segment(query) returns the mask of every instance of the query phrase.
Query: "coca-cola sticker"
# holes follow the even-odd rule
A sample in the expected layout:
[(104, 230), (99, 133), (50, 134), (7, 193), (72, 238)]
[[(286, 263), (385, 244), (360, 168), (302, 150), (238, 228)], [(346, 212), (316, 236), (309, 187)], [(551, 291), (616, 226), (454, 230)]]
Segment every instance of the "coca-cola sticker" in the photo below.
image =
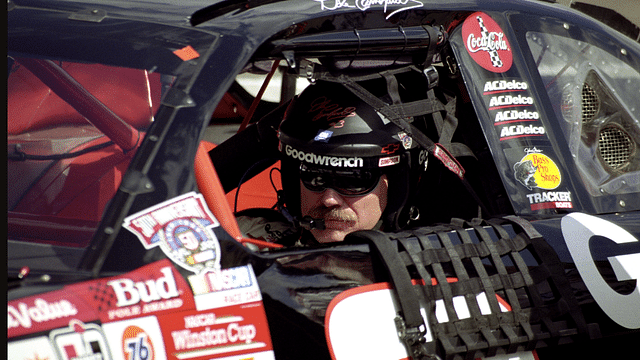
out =
[(468, 17), (465, 21), (462, 27), (462, 35), (468, 52), (475, 62), (483, 68), (494, 73), (502, 73), (508, 71), (512, 64), (512, 55), (510, 45), (504, 32), (494, 20), (486, 14), (482, 12), (476, 12)]

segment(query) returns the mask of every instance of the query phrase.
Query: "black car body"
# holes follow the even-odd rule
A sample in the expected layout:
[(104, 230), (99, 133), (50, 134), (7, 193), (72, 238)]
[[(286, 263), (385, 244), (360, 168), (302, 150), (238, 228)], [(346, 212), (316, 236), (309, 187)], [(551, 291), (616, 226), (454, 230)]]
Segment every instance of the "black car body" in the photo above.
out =
[[(497, 356), (552, 357), (629, 354), (640, 334), (640, 148), (640, 44), (605, 24), (569, 8), (543, 1), (352, 1), (348, 0), (152, 1), (61, 1), (13, 0), (8, 2), (8, 358), (142, 358), (343, 358), (337, 347), (343, 343), (351, 357), (380, 355), (377, 342), (334, 335), (328, 327), (339, 301), (369, 285), (388, 292), (394, 300), (391, 332), (406, 357), (472, 358)], [(430, 156), (430, 178), (424, 195), (423, 226), (398, 233), (363, 233), (331, 246), (281, 248), (276, 244), (245, 238), (239, 231), (226, 197), (246, 178), (267, 168), (277, 139), (264, 139), (253, 125), (212, 149), (200, 141), (224, 123), (282, 116), (283, 106), (255, 98), (241, 86), (240, 73), (267, 78), (280, 61), (283, 105), (293, 96), (290, 84), (318, 73), (380, 72), (412, 65), (422, 73), (415, 81), (427, 81), (448, 98), (446, 111), (459, 119), (450, 138), (436, 134)], [(189, 228), (198, 240), (196, 252), (177, 245), (170, 229)], [(443, 148), (463, 142), (475, 155), (453, 159)], [(361, 307), (374, 318), (381, 309), (365, 302)], [(465, 300), (469, 314), (461, 317), (455, 299)], [(356, 323), (352, 334), (378, 331)], [(478, 203), (460, 180), (471, 186), (483, 209), (478, 220)], [(448, 314), (448, 321), (435, 319), (437, 308)], [(479, 305), (478, 295), (484, 294), (489, 312)]]

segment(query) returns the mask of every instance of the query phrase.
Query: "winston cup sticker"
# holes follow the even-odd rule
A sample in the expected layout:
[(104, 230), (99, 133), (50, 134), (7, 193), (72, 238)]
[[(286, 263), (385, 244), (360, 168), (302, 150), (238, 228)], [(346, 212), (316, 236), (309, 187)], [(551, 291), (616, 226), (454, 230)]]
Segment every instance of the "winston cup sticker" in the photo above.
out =
[(123, 226), (137, 236), (147, 250), (159, 246), (162, 250), (173, 262), (190, 271), (197, 273), (207, 270), (218, 269), (220, 265), (220, 247), (219, 242), (212, 229), (219, 226), (218, 222), (208, 209), (202, 195), (194, 192), (190, 192), (130, 216), (125, 219)]
[(465, 21), (462, 27), (462, 34), (466, 49), (475, 62), (483, 68), (494, 73), (502, 73), (508, 71), (512, 64), (512, 54), (510, 45), (504, 32), (496, 22), (486, 14), (482, 12), (476, 12), (468, 17)]

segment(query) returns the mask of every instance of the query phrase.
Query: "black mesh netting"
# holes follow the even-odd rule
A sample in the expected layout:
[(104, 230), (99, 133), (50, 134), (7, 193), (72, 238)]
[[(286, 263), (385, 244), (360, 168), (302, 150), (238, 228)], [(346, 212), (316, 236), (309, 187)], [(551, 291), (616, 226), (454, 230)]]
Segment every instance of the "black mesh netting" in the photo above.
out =
[[(424, 228), (392, 234), (373, 231), (360, 232), (351, 235), (352, 239), (369, 242), (386, 270), (396, 291), (401, 310), (398, 318), (399, 332), (413, 359), (437, 356), (444, 359), (472, 359), (574, 342), (597, 334), (597, 325), (587, 325), (572, 290), (561, 263), (555, 252), (529, 223), (517, 217), (508, 217), (504, 219), (468, 222), (454, 219), (451, 224)], [(419, 308), (426, 309), (429, 328), (435, 342), (424, 342), (425, 330)], [(468, 316), (462, 316), (455, 310), (454, 298), (463, 297), (468, 308)], [(448, 320), (440, 322), (435, 316), (436, 302), (444, 306)]]

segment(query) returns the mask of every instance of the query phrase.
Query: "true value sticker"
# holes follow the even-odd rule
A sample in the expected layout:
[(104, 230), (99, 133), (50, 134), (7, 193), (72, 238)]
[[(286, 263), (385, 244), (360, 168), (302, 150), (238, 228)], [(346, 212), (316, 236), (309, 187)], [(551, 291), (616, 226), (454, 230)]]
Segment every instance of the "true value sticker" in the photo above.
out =
[(220, 247), (219, 242), (212, 229), (220, 225), (208, 209), (202, 195), (194, 192), (190, 192), (125, 218), (123, 226), (137, 236), (147, 250), (159, 246), (166, 255), (175, 263), (188, 270), (197, 273), (220, 268)]

